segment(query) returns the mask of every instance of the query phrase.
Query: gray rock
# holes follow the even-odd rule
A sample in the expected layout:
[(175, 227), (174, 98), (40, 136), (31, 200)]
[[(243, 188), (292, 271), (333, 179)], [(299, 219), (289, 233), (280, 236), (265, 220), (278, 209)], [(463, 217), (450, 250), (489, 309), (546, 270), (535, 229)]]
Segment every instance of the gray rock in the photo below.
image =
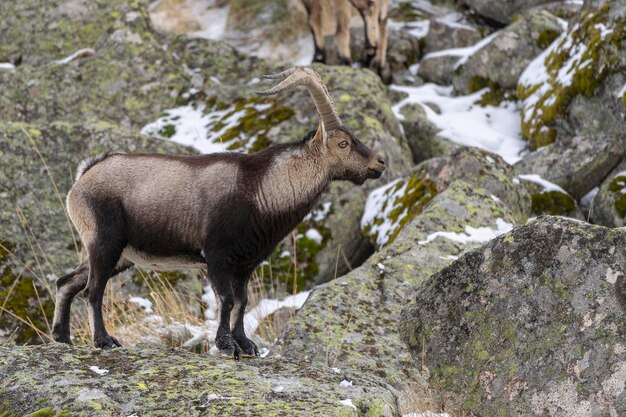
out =
[(592, 222), (598, 224), (609, 227), (622, 227), (626, 225), (626, 162), (622, 161), (606, 178), (600, 186), (599, 192), (592, 201), (590, 215), (591, 213)]
[(466, 23), (449, 22), (440, 18), (434, 18), (430, 20), (429, 29), (426, 36), (423, 41), (424, 45), (424, 53), (426, 54), (437, 51), (454, 48), (460, 48), (470, 46), (480, 41), (482, 38), (480, 31)]
[(606, 176), (623, 158), (624, 152), (623, 137), (599, 134), (594, 136), (577, 136), (568, 140), (562, 140), (558, 142), (544, 147), (526, 156), (513, 167), (518, 174), (536, 174), (545, 179), (558, 185), (564, 189), (573, 197), (578, 200), (598, 185)]
[[(6, 416), (62, 416), (96, 417), (142, 415), (165, 416), (331, 416), (336, 417), (353, 416), (355, 407), (365, 416), (395, 417), (399, 414), (393, 395), (380, 379), (370, 375), (355, 374), (347, 369), (337, 374), (327, 367), (315, 367), (283, 359), (262, 359), (236, 362), (209, 355), (201, 355), (179, 350), (168, 350), (142, 346), (105, 351), (83, 348), (75, 348), (53, 343), (37, 347), (0, 346), (0, 411)], [(353, 382), (351, 387), (339, 386), (344, 378)]]
[(515, 90), (520, 76), (529, 63), (545, 49), (563, 31), (557, 17), (544, 11), (534, 11), (522, 17), (498, 33), (492, 41), (470, 56), (464, 64), (459, 67), (454, 76), (453, 83), (457, 91), (464, 94), (477, 91), (493, 83), (503, 90)]
[(541, 217), (535, 221), (514, 230), (469, 253), (435, 275), (420, 289), (414, 302), (403, 310), (400, 322), (400, 332), (415, 358), (428, 368), (430, 385), (439, 387), (445, 396), (446, 410), (491, 416), (617, 416), (626, 413), (626, 354), (624, 334), (626, 323), (626, 233), (620, 229), (609, 229), (559, 217)]
[(497, 22), (503, 24), (508, 24), (512, 22), (515, 16), (526, 11), (530, 8), (537, 5), (550, 2), (554, 0), (464, 0), (466, 5), (467, 5), (473, 9), (479, 14), (485, 17), (492, 19)]
[[(288, 325), (271, 354), (306, 362), (324, 364), (342, 369), (353, 369), (358, 373), (378, 375), (395, 388), (401, 408), (414, 410), (418, 407), (427, 407), (426, 401), (433, 396), (428, 393), (416, 362), (410, 358), (395, 329), (401, 307), (408, 302), (415, 287), (428, 280), (429, 276), (467, 250), (477, 246), (474, 242), (461, 243), (443, 238), (427, 238), (434, 233), (444, 231), (464, 233), (467, 226), (495, 228), (503, 222), (514, 224), (517, 217), (506, 204), (493, 198), (489, 190), (470, 184), (480, 172), (460, 170), (448, 177), (442, 169), (440, 173), (441, 182), (448, 178), (448, 187), (442, 190), (416, 215), (401, 228), (394, 242), (373, 256), (363, 265), (345, 276), (315, 288), (308, 301)], [(494, 182), (498, 176), (502, 182), (501, 189), (528, 198), (523, 189), (512, 183), (512, 176), (502, 161), (494, 160), (501, 173), (493, 176)], [(425, 403), (419, 404), (411, 403), (410, 398), (424, 398)], [(468, 161), (476, 157), (472, 149), (465, 156)]]
[(429, 120), (426, 115), (423, 108), (420, 104), (408, 104), (401, 109), (401, 113), (405, 116), (405, 120), (401, 121), (408, 143), (412, 153), (414, 162), (419, 163), (431, 158), (451, 155), (462, 147), (450, 140), (437, 135), (440, 129)]
[(448, 85), (452, 83), (452, 80), (459, 61), (459, 57), (455, 55), (444, 55), (436, 53), (437, 54), (426, 55), (420, 62), (418, 71), (418, 75), (426, 81), (442, 85)]

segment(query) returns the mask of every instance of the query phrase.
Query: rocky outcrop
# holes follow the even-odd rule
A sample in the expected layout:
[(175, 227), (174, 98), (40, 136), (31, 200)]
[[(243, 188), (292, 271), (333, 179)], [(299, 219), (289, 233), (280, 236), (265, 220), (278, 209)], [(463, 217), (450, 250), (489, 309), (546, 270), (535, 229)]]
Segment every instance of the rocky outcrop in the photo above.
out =
[(607, 177), (600, 186), (597, 194), (591, 204), (590, 213), (593, 223), (609, 227), (623, 227), (626, 223), (626, 162), (622, 161)]
[(496, 88), (513, 91), (517, 88), (518, 79), (528, 64), (555, 40), (560, 35), (562, 28), (557, 17), (541, 10), (529, 13), (505, 28), (495, 36), (493, 40), (470, 56), (456, 71), (452, 81), (458, 92), (465, 94), (477, 91), (485, 87)]
[(522, 13), (534, 6), (550, 2), (551, 0), (519, 0), (503, 1), (481, 0), (464, 0), (465, 4), (473, 9), (479, 14), (501, 24), (507, 24), (512, 22), (517, 15)]
[(624, 139), (621, 135), (617, 136), (598, 134), (594, 136), (577, 136), (568, 140), (564, 139), (558, 142), (540, 149), (526, 156), (513, 167), (518, 174), (536, 174), (545, 179), (558, 185), (564, 189), (577, 200), (584, 196), (603, 180), (606, 176), (624, 157)]
[(626, 352), (623, 334), (626, 322), (626, 233), (620, 229), (609, 229), (556, 217), (541, 217), (534, 221), (494, 240), (481, 248), (467, 254), (435, 275), (419, 290), (414, 303), (403, 310), (400, 322), (400, 332), (416, 360), (425, 365), (430, 385), (440, 388), (446, 397), (446, 410), (491, 416), (560, 416), (623, 415), (626, 411)]
[(418, 75), (426, 81), (442, 85), (447, 85), (452, 83), (454, 73), (457, 68), (457, 64), (460, 58), (456, 55), (434, 54), (424, 56), (420, 63), (418, 70)]
[(106, 351), (70, 347), (58, 344), (49, 344), (38, 347), (17, 347), (0, 346), (0, 413), (4, 416), (77, 416), (93, 417), (142, 415), (165, 416), (213, 416), (217, 415), (250, 416), (328, 416), (339, 417), (359, 415), (393, 417), (397, 415), (397, 408), (393, 397), (378, 378), (344, 371), (336, 372), (329, 368), (305, 366), (297, 362), (281, 359), (260, 359), (238, 362), (228, 361), (218, 357), (201, 355), (179, 350), (168, 350), (142, 346)]
[[(490, 156), (476, 149), (459, 154), (454, 162), (443, 162), (439, 173), (442, 183), (447, 178), (447, 187), (439, 192), (399, 230), (393, 242), (374, 255), (361, 267), (344, 276), (314, 289), (308, 301), (289, 324), (273, 350), (273, 357), (291, 358), (308, 363), (321, 364), (378, 376), (394, 386), (402, 409), (420, 411), (432, 405), (427, 399), (433, 397), (425, 391), (426, 386), (415, 361), (411, 359), (397, 333), (396, 326), (401, 307), (410, 300), (413, 289), (465, 251), (475, 247), (481, 239), (477, 235), (492, 236), (511, 227), (530, 205), (524, 189), (513, 184), (510, 170), (500, 159), (494, 159), (494, 168), (488, 168)], [(525, 204), (510, 207), (502, 200), (494, 196), (494, 192), (506, 190)], [(493, 179), (492, 185), (474, 186), (483, 173), (482, 168), (491, 171), (484, 176)], [(454, 168), (455, 162), (468, 161), (466, 170)], [(410, 399), (420, 398), (424, 403), (416, 404)], [(472, 163), (476, 170), (470, 169)]]

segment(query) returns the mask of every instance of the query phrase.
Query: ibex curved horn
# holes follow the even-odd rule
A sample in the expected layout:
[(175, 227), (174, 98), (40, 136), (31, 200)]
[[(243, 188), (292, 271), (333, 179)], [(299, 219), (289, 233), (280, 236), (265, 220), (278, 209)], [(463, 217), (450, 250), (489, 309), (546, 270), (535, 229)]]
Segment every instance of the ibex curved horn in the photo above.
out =
[(264, 78), (271, 79), (283, 79), (280, 83), (269, 90), (257, 92), (258, 95), (266, 96), (279, 93), (300, 85), (304, 85), (308, 90), (313, 100), (319, 116), (325, 130), (328, 131), (339, 128), (343, 125), (335, 108), (329, 93), (325, 85), (317, 72), (310, 68), (301, 66), (297, 66), (277, 74), (265, 75)]

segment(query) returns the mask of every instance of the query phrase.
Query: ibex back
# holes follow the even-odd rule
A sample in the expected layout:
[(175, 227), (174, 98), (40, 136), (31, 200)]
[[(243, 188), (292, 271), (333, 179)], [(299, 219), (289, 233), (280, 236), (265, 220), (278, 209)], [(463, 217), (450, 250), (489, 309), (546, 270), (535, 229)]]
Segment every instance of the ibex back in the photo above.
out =
[[(86, 260), (72, 272), (57, 280), (58, 291), (53, 327), (55, 341), (70, 343), (70, 306), (76, 294), (86, 288), (90, 322), (94, 345), (99, 348), (113, 348), (121, 344), (105, 330), (102, 313), (104, 290), (109, 279), (132, 265), (160, 271), (191, 267), (204, 268), (220, 301), (220, 322), (215, 341), (221, 353), (235, 358), (258, 355), (258, 347), (245, 335), (243, 321), (247, 300), (247, 284), (255, 268), (270, 255), (278, 243), (303, 219), (332, 180), (347, 180), (357, 184), (382, 176), (385, 166), (383, 156), (367, 148), (341, 122), (326, 88), (318, 74), (310, 68), (296, 67), (268, 78), (283, 80), (277, 86), (260, 94), (275, 94), (303, 84), (311, 94), (320, 119), (317, 129), (296, 143), (273, 146), (255, 154), (221, 153), (193, 156), (112, 153), (86, 160), (79, 167), (76, 181), (67, 197), (67, 209), (86, 250)], [(232, 329), (230, 320), (233, 307), (236, 314)]]

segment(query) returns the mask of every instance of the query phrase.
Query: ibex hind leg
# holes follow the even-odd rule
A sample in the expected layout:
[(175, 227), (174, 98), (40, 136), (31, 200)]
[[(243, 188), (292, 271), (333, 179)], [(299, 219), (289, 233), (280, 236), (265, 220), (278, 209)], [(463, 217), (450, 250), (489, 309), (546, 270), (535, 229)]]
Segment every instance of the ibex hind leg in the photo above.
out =
[(99, 212), (94, 213), (95, 225), (95, 232), (85, 244), (88, 253), (89, 267), (89, 278), (87, 286), (88, 311), (94, 346), (98, 348), (108, 349), (122, 346), (117, 339), (109, 335), (105, 327), (102, 311), (104, 292), (109, 279), (119, 272), (118, 264), (122, 266), (125, 262), (121, 257), (124, 248), (127, 244), (126, 233), (127, 229), (122, 209), (114, 203), (101, 205)]
[(89, 267), (88, 262), (84, 261), (73, 271), (61, 277), (56, 281), (57, 293), (53, 323), (53, 339), (58, 342), (71, 344), (70, 331), (70, 322), (71, 304), (75, 296), (86, 287), (88, 281)]

